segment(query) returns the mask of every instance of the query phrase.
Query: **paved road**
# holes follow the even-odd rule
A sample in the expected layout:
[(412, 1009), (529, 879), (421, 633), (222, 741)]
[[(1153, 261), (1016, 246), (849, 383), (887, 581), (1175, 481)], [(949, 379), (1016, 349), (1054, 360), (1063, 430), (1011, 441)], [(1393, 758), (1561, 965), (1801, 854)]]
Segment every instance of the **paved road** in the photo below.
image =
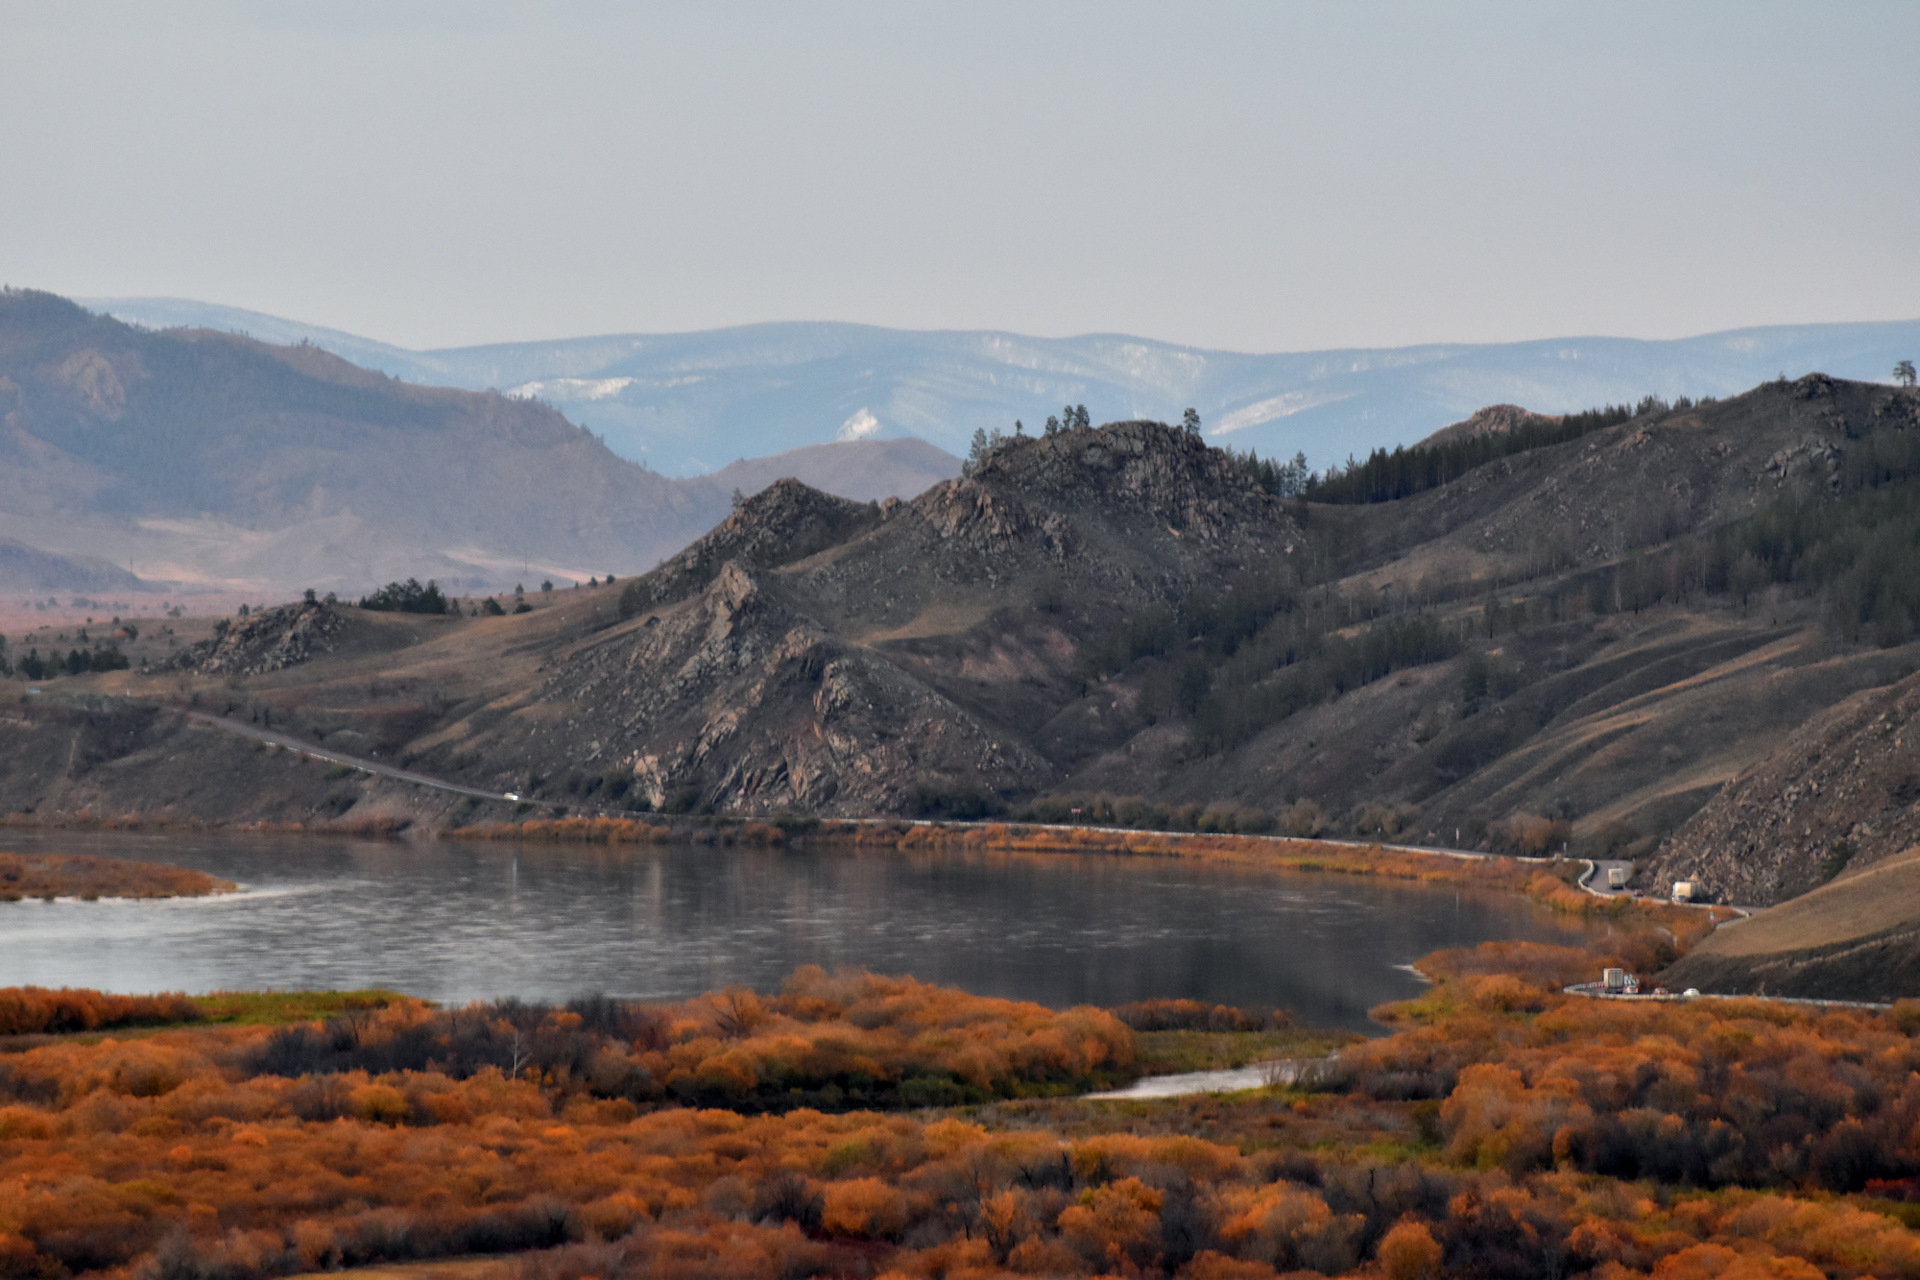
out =
[(1602, 859), (1588, 859), (1590, 870), (1582, 879), (1581, 886), (1588, 892), (1600, 897), (1632, 896), (1628, 889), (1614, 890), (1609, 887), (1608, 874), (1610, 869), (1621, 868), (1627, 871), (1629, 878), (1632, 874), (1633, 862), (1626, 860)]
[(472, 787), (317, 746), (257, 725), (199, 711), (187, 711), (189, 718), (215, 727), (318, 759), (353, 768), (368, 773), (460, 795), (495, 801), (513, 801), (515, 797)]

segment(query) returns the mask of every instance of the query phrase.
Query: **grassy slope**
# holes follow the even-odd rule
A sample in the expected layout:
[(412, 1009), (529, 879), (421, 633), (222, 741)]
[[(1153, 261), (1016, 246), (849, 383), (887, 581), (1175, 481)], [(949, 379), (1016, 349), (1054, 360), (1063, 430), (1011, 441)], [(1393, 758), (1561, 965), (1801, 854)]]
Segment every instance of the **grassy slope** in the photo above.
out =
[(1893, 999), (1920, 991), (1920, 850), (1913, 850), (1843, 877), (1739, 923), (1720, 928), (1675, 965), (1662, 980), (1671, 986), (1699, 986), (1702, 990), (1871, 1001)]

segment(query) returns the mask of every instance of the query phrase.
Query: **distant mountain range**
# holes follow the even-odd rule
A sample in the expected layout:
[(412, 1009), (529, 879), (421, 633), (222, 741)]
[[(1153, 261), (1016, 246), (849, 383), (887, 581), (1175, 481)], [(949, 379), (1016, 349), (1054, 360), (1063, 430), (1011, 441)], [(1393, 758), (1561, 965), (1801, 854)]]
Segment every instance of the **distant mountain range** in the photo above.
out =
[(914, 494), (958, 469), (958, 460), (919, 440), (862, 440), (802, 450), (695, 478), (669, 477), (619, 457), (548, 405), (492, 394), (402, 382), (310, 345), (276, 345), (205, 329), (150, 331), (94, 314), (49, 293), (0, 292), (0, 592), (186, 590), (285, 595), (307, 587), (355, 595), (390, 578), (431, 577), (458, 591), (492, 591), (551, 578), (561, 583), (645, 571), (725, 518), (735, 498), (792, 475), (858, 501)]
[(1859, 380), (1886, 380), (1895, 361), (1920, 354), (1920, 321), (1770, 326), (1664, 341), (1585, 337), (1486, 345), (1455, 344), (1259, 355), (1204, 350), (1118, 334), (1046, 339), (989, 331), (914, 332), (840, 323), (776, 323), (685, 334), (617, 335), (418, 351), (237, 308), (177, 299), (95, 298), (82, 304), (150, 328), (197, 327), (244, 333), (268, 343), (307, 343), (406, 381), (540, 399), (597, 433), (615, 453), (673, 475), (705, 474), (734, 461), (837, 440), (915, 436), (962, 455), (975, 429), (1010, 431), (1017, 418), (1032, 432), (1067, 403), (1087, 405), (1096, 422), (1133, 417), (1173, 421), (1190, 405), (1202, 414), (1209, 442), (1288, 457), (1301, 450), (1317, 468), (1384, 446), (1410, 443), (1489, 404), (1507, 402), (1550, 414), (1642, 398), (1734, 394), (1783, 373), (1790, 378), (1812, 371)]

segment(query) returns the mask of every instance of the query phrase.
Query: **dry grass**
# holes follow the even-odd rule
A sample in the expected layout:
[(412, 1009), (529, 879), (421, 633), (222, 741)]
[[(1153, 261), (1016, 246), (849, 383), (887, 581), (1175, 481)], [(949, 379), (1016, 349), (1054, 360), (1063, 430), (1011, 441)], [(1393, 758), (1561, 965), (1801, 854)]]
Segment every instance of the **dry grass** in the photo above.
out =
[(1920, 848), (1866, 868), (1757, 915), (1735, 927), (1722, 929), (1696, 949), (1702, 956), (1745, 957), (1807, 950), (1865, 938), (1920, 921)]

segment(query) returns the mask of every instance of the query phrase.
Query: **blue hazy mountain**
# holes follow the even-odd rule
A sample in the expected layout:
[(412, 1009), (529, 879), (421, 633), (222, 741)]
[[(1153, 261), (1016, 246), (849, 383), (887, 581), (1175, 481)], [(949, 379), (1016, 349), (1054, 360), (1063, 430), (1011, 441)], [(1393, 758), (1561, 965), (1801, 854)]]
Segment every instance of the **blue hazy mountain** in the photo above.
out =
[(1515, 403), (1546, 414), (1659, 395), (1731, 395), (1784, 372), (1790, 378), (1815, 370), (1852, 379), (1885, 380), (1896, 360), (1920, 356), (1920, 320), (1759, 327), (1673, 340), (1583, 338), (1257, 355), (1208, 350), (1113, 334), (1048, 340), (992, 331), (907, 331), (840, 323), (775, 323), (682, 334), (605, 336), (417, 351), (245, 310), (176, 299), (91, 299), (82, 304), (148, 327), (192, 326), (239, 332), (273, 343), (309, 342), (355, 363), (413, 382), (501, 392), (545, 401), (601, 436), (614, 452), (674, 475), (701, 474), (731, 462), (834, 440), (915, 436), (963, 454), (975, 428), (1010, 430), (1018, 418), (1033, 432), (1064, 404), (1086, 404), (1095, 422), (1135, 417), (1175, 420), (1188, 405), (1201, 412), (1211, 442), (1283, 457), (1302, 450), (1317, 468), (1383, 445), (1410, 443), (1491, 403)]

